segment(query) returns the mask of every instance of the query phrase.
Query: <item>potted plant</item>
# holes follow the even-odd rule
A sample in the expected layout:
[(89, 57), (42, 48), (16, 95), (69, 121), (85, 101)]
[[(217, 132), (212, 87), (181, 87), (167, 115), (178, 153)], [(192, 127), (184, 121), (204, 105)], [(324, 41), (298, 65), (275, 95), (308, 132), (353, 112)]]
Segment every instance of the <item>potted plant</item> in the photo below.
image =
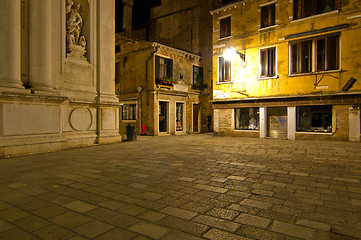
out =
[(163, 85), (169, 86), (173, 86), (174, 81), (175, 80), (169, 77), (165, 76), (163, 77), (158, 80), (158, 84)]

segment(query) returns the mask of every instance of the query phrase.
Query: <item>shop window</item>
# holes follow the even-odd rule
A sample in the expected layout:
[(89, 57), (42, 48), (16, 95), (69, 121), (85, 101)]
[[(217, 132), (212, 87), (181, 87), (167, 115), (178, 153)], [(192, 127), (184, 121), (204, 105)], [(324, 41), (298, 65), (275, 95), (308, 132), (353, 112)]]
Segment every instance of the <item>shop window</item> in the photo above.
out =
[(202, 67), (194, 66), (193, 67), (193, 85), (197, 86), (201, 86), (203, 83), (203, 69)]
[(297, 131), (302, 132), (332, 132), (332, 106), (309, 106), (297, 107)]
[(183, 112), (184, 104), (182, 103), (176, 103), (176, 131), (183, 131), (183, 124), (184, 126), (183, 119)]
[(136, 120), (136, 104), (124, 104), (122, 108), (122, 120)]
[(276, 68), (275, 64), (276, 60), (276, 52), (275, 54), (276, 48), (274, 47), (271, 48), (263, 49), (260, 50), (260, 77), (273, 77), (275, 76)]
[(294, 11), (293, 18), (294, 20), (303, 18), (332, 11), (337, 10), (340, 8), (340, 0), (295, 0), (293, 1), (294, 5), (293, 4)]
[(271, 26), (275, 25), (275, 3), (271, 4), (261, 7), (261, 26), (262, 28)]
[(239, 108), (235, 109), (235, 129), (240, 130), (259, 130), (259, 108)]
[(231, 17), (226, 17), (221, 19), (220, 20), (220, 38), (224, 38), (230, 36), (231, 36)]
[(227, 82), (231, 81), (231, 61), (229, 60), (227, 60), (223, 57), (219, 57), (219, 82)]
[[(337, 35), (332, 36), (322, 37), (298, 42), (290, 44), (291, 56), (291, 73), (304, 73), (322, 71), (336, 70), (339, 69), (339, 36)], [(314, 64), (311, 56), (315, 56)], [(312, 66), (314, 65), (314, 70)]]
[(171, 59), (163, 58), (156, 55), (155, 58), (155, 76), (156, 82), (159, 82), (160, 79), (172, 79), (173, 77), (173, 60)]

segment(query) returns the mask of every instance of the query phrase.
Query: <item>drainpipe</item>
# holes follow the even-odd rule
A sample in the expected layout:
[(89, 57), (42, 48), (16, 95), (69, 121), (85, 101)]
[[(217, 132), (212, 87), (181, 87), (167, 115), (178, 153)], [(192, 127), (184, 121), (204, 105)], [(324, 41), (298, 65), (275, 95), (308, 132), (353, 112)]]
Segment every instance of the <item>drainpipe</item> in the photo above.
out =
[(141, 135), (141, 131), (142, 119), (142, 93), (141, 93), (143, 89), (141, 89), (143, 88), (139, 86), (137, 89), (137, 90), (139, 94), (139, 98), (138, 102), (139, 101), (138, 105), (139, 111), (138, 109), (139, 114), (138, 118), (139, 124), (139, 135)]
[(100, 143), (101, 123), (101, 119), (100, 98), (101, 92), (100, 81), (100, 55), (101, 55), (99, 39), (100, 39), (100, 1), (98, 1), (97, 4), (97, 19), (96, 23), (97, 27), (96, 26), (97, 31), (96, 42), (97, 50), (96, 61), (97, 61), (96, 68), (97, 66), (96, 73), (96, 95), (95, 99), (96, 103), (96, 138), (95, 143), (98, 144)]
[(149, 86), (148, 71), (148, 64), (149, 60), (153, 58), (154, 54), (158, 51), (158, 47), (155, 47), (155, 49), (151, 54), (146, 61), (146, 90), (145, 88), (146, 92), (146, 104), (148, 107), (149, 103)]

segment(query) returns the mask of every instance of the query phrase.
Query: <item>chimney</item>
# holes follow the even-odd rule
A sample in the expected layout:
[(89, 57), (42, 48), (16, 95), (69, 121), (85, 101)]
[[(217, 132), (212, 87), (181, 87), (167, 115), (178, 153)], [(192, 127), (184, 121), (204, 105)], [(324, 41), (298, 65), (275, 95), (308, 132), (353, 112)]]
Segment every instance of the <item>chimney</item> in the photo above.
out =
[(132, 28), (132, 16), (133, 0), (122, 0), (123, 6), (123, 29), (125, 36), (131, 36)]

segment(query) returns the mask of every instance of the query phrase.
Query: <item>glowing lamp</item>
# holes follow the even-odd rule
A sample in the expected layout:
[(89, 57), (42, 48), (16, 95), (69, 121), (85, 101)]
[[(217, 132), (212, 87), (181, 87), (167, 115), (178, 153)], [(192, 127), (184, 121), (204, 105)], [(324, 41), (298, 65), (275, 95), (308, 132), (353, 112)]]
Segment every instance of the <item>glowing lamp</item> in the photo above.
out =
[(230, 60), (234, 59), (237, 54), (240, 56), (243, 61), (245, 61), (245, 55), (236, 50), (236, 49), (230, 47), (225, 50), (224, 55), (223, 55), (226, 60)]

